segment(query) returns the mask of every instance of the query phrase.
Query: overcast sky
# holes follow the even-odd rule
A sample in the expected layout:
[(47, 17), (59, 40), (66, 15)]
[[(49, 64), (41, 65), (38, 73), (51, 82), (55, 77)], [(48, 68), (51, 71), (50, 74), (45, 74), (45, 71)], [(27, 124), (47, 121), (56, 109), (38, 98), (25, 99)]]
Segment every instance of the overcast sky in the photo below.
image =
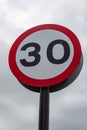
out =
[(84, 60), (82, 69), (80, 74), (76, 80), (70, 85), (66, 88), (60, 91), (55, 92), (50, 94), (50, 130), (87, 130), (87, 49), (87, 0), (32, 0), (0, 0), (0, 130), (38, 130), (39, 98), (39, 94), (28, 90), (21, 86), (9, 69), (8, 61), (8, 57), (9, 51), (13, 43), (18, 36), (26, 30), (36, 25), (49, 23), (58, 24), (65, 26), (74, 32), (77, 36), (80, 41), (83, 53), (83, 56)]

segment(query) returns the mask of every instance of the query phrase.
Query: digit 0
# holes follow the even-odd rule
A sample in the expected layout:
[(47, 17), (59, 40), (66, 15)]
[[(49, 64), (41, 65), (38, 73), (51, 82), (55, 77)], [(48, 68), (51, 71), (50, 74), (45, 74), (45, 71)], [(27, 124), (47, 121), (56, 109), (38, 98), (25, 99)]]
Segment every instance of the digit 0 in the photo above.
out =
[[(47, 57), (50, 62), (54, 64), (61, 64), (68, 60), (70, 53), (70, 48), (67, 42), (63, 40), (54, 40), (56, 41), (52, 41), (49, 45), (47, 49)], [(64, 50), (64, 56), (60, 59), (55, 59), (53, 56), (53, 52), (52, 54), (53, 50), (53, 47), (57, 44), (59, 44), (63, 46)]]

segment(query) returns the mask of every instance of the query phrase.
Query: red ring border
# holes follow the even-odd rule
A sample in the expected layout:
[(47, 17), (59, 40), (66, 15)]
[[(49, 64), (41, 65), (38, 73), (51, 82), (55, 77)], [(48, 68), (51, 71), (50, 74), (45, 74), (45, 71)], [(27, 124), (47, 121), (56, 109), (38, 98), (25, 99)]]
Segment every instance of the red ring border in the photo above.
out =
[[(78, 39), (74, 33), (70, 30), (63, 26), (54, 24), (43, 24), (45, 25), (40, 25), (32, 28), (26, 31), (18, 37), (12, 46), (9, 53), (9, 65), (12, 72), (17, 79), (22, 82), (33, 87), (33, 86), (36, 87), (46, 87), (55, 85), (62, 82), (70, 76), (75, 70), (79, 64), (81, 57), (81, 48), (80, 43)], [(17, 49), (18, 47), (25, 38), (33, 33), (37, 31), (43, 30), (46, 29), (51, 29), (59, 31), (63, 33), (69, 37), (69, 38), (72, 42), (74, 49), (74, 54), (73, 59), (70, 65), (69, 66), (64, 72), (57, 76), (49, 79), (43, 79), (45, 80), (38, 79), (34, 79), (23, 74), (19, 69), (16, 63), (16, 55)]]

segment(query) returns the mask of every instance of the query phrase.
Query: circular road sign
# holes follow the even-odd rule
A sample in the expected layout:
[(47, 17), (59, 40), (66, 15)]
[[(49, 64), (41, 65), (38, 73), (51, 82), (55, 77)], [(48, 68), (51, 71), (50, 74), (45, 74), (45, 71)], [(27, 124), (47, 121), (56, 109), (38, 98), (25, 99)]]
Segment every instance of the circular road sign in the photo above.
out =
[(26, 31), (21, 35), (19, 36), (12, 46), (9, 55), (9, 62), (10, 68), (13, 73), (19, 81), (28, 85), (36, 87), (43, 87), (52, 86), (60, 83), (70, 77), (70, 76), (75, 70), (79, 64), (81, 57), (81, 47), (78, 39), (73, 32), (68, 29), (65, 27), (59, 25), (51, 24), (43, 24), (45, 25), (40, 25), (32, 28)]

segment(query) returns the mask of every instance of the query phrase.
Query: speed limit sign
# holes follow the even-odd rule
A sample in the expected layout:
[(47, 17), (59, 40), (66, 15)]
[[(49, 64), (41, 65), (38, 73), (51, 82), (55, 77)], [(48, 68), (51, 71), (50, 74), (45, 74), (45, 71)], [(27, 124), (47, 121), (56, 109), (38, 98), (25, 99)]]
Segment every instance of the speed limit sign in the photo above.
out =
[(51, 24), (43, 24), (45, 25), (40, 25), (32, 28), (26, 31), (20, 36), (17, 39), (12, 46), (9, 55), (9, 62), (10, 68), (13, 73), (19, 81), (28, 85), (36, 87), (43, 87), (52, 86), (56, 84), (58, 84), (62, 82), (70, 76), (75, 70), (79, 64), (81, 57), (81, 49), (80, 44), (78, 39), (73, 32), (68, 29), (65, 27), (59, 25)]

